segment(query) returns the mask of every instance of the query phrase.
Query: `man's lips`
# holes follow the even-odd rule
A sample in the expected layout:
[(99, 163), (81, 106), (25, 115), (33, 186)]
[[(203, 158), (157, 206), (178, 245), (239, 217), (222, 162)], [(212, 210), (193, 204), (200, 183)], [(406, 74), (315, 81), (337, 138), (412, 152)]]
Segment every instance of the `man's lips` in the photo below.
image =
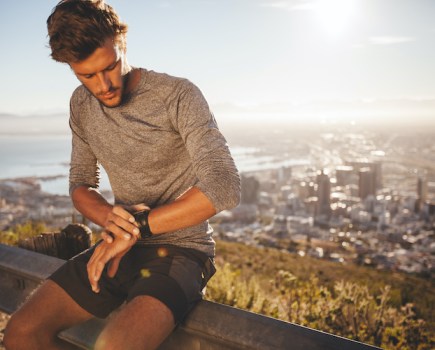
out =
[(112, 91), (101, 95), (102, 98), (105, 99), (110, 99), (114, 97), (115, 97), (116, 93), (115, 91)]
[(118, 89), (116, 88), (114, 88), (105, 93), (99, 93), (98, 96), (99, 97), (103, 99), (111, 99), (115, 97), (117, 93)]

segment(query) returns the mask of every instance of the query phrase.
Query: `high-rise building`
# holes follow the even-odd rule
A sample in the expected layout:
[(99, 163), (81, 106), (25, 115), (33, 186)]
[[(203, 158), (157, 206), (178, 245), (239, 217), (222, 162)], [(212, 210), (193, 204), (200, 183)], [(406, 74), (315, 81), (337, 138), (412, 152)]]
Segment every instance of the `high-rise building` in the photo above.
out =
[(369, 168), (371, 172), (373, 177), (373, 181), (375, 189), (374, 194), (375, 194), (377, 190), (382, 188), (382, 162), (378, 161), (374, 162), (371, 162), (365, 159), (361, 160), (353, 161), (347, 161), (346, 164), (353, 167), (355, 172), (359, 174), (362, 168)]
[(379, 161), (375, 162), (370, 164), (372, 164), (372, 171), (374, 172), (374, 176), (375, 186), (376, 190), (382, 189), (382, 163)]
[(336, 170), (336, 174), (337, 186), (344, 186), (348, 185), (353, 184), (353, 179), (355, 175), (354, 173), (354, 169), (352, 166), (348, 166), (342, 165), (344, 166), (337, 166)]
[(419, 177), (417, 183), (417, 194), (418, 198), (423, 200), (424, 202), (427, 198), (428, 186), (427, 180), (425, 178)]
[(366, 196), (373, 195), (373, 197), (376, 193), (376, 181), (374, 173), (371, 168), (367, 167), (359, 169), (359, 198), (364, 199), (368, 197)]
[(331, 185), (329, 176), (322, 170), (318, 174), (316, 178), (317, 188), (317, 198), (318, 198), (317, 202), (316, 215), (330, 215), (331, 209)]
[(416, 206), (415, 208), (416, 212), (420, 212), (423, 208), (423, 206), (427, 199), (428, 188), (428, 184), (426, 179), (421, 177), (419, 177), (417, 181), (417, 197)]

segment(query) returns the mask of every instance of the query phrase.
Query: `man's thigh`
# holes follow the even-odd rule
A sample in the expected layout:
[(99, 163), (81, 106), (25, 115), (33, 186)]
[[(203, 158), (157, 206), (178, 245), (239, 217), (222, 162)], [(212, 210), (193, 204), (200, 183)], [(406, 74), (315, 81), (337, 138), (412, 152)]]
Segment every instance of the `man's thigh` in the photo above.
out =
[(55, 333), (92, 318), (92, 315), (82, 308), (61, 288), (54, 282), (47, 279), (29, 298), (13, 315), (8, 326), (12, 327), (14, 324), (19, 327), (30, 328), (29, 331), (36, 330), (46, 331), (50, 333)]
[(157, 299), (149, 296), (138, 296), (123, 306), (109, 317), (108, 322), (98, 339), (95, 348), (96, 350), (127, 349), (156, 349), (172, 331), (175, 327), (175, 323), (172, 311), (163, 303)]
[[(48, 280), (51, 280), (61, 287), (73, 299), (85, 310), (96, 317), (101, 318), (106, 318), (109, 314), (123, 303), (127, 295), (124, 285), (125, 274), (118, 273), (114, 278), (109, 278), (105, 269), (99, 282), (100, 288), (100, 293), (93, 292), (88, 278), (87, 265), (95, 249), (96, 245), (69, 260), (50, 276)], [(128, 259), (125, 256), (122, 260), (123, 266)], [(123, 270), (129, 270), (127, 267)]]
[(207, 263), (212, 264), (210, 259), (202, 253), (191, 249), (176, 247), (168, 246), (148, 247), (137, 247), (134, 251), (136, 267), (140, 272), (130, 287), (128, 292), (127, 303), (129, 303), (137, 297), (146, 295), (155, 298), (167, 306), (172, 312), (176, 323), (180, 323), (196, 303), (202, 299), (202, 290), (208, 280), (214, 271), (208, 272)]

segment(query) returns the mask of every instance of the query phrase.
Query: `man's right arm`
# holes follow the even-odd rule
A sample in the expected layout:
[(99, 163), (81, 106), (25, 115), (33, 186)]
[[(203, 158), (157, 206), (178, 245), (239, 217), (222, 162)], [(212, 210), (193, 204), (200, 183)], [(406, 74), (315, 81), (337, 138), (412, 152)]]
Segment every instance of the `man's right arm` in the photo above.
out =
[(122, 236), (126, 239), (130, 239), (132, 235), (136, 236), (140, 233), (136, 225), (134, 225), (134, 218), (132, 214), (124, 208), (120, 206), (114, 206), (107, 202), (101, 194), (94, 188), (83, 185), (75, 188), (71, 194), (72, 200), (75, 208), (87, 218), (101, 227), (106, 231), (114, 234), (117, 236)]
[[(88, 277), (92, 290), (97, 293), (100, 291), (99, 283), (104, 267), (108, 264), (108, 272), (109, 277), (114, 277), (118, 269), (119, 263), (124, 255), (135, 243), (139, 234), (139, 230), (134, 223), (135, 221), (133, 215), (123, 207), (117, 205), (113, 206), (107, 202), (95, 188), (83, 185), (75, 188), (71, 195), (75, 207), (87, 218), (104, 228), (104, 241), (96, 247), (94, 252), (87, 266)], [(119, 239), (107, 234), (110, 233), (117, 237), (121, 237), (124, 239)]]
[[(76, 90), (71, 100), (70, 111), (70, 118), (69, 122), (72, 133), (72, 151), (71, 156), (69, 184), (71, 197), (75, 208), (87, 218), (101, 227), (107, 232), (117, 234), (120, 236), (127, 233), (134, 234), (136, 228), (133, 216), (126, 210), (119, 206), (114, 206), (108, 203), (98, 191), (100, 173), (97, 159), (91, 147), (88, 142), (88, 138), (81, 121), (78, 117), (81, 113), (80, 108), (80, 97), (79, 99), (80, 90)], [(129, 234), (128, 239), (131, 238)]]

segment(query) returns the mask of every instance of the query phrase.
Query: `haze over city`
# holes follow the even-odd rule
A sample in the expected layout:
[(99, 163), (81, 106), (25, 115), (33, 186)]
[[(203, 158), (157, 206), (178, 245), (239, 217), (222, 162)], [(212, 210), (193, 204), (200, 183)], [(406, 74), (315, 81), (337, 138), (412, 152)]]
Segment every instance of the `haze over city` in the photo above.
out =
[[(128, 56), (131, 64), (174, 75), (186, 77), (199, 86), (208, 100), (218, 120), (234, 122), (248, 120), (284, 123), (319, 122), (372, 123), (377, 122), (432, 123), (435, 107), (435, 48), (433, 44), (435, 37), (435, 2), (428, 0), (266, 0), (202, 1), (198, 0), (128, 1), (113, 0), (109, 2), (129, 25), (128, 44)], [(0, 73), (5, 83), (1, 86), (0, 113), (24, 116), (43, 116), (59, 114), (59, 124), (65, 127), (70, 95), (78, 83), (68, 67), (50, 60), (44, 21), (58, 1), (42, 1), (0, 2), (0, 27), (3, 45)]]

